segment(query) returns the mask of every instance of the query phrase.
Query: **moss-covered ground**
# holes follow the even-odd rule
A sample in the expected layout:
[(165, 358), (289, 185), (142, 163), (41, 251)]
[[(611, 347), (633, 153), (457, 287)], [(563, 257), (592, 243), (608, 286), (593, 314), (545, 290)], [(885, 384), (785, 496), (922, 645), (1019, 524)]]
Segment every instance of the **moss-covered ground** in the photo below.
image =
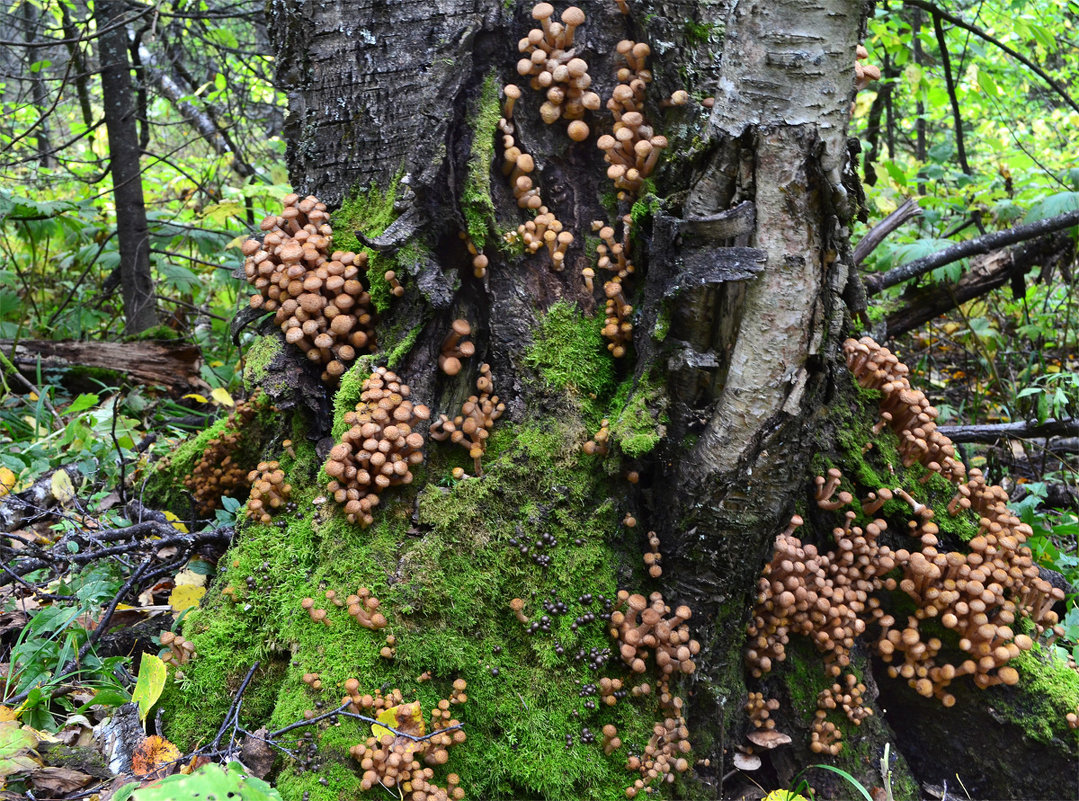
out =
[[(634, 777), (623, 769), (627, 752), (641, 753), (659, 713), (650, 699), (624, 699), (611, 708), (581, 691), (602, 676), (630, 678), (616, 655), (597, 671), (577, 655), (612, 647), (599, 613), (628, 576), (641, 577), (639, 550), (620, 543), (616, 490), (579, 447), (590, 433), (566, 423), (567, 415), (496, 426), (484, 462), (484, 477), (453, 481), (452, 466), (471, 466), (465, 450), (446, 444), (430, 448), (425, 484), (388, 490), (371, 528), (350, 525), (312, 477), (321, 467), (297, 420), (292, 453), (277, 454), (294, 485), (296, 508), (268, 525), (243, 526), (203, 606), (188, 616), (184, 629), (199, 654), (168, 693), (168, 736), (185, 748), (213, 738), (243, 676), (256, 660), (261, 665), (244, 697), (242, 722), (251, 728), (267, 724), (272, 730), (301, 719), (305, 711), (338, 704), (346, 678), (358, 677), (365, 692), (396, 687), (428, 709), (448, 694), (453, 679), (466, 679), (468, 702), (456, 709), (469, 739), (454, 749), (442, 775), (456, 771), (472, 798), (621, 798)], [(347, 748), (370, 734), (365, 726), (347, 723), (319, 726), (317, 771), (283, 757), (276, 783), (285, 798), (319, 800), (357, 798), (359, 777)], [(363, 585), (377, 595), (390, 626), (378, 633), (363, 628), (323, 598), (327, 589), (344, 596)], [(550, 632), (529, 635), (508, 606), (511, 598), (522, 597), (529, 618), (550, 617)], [(340, 418), (357, 396), (364, 364), (343, 378), (334, 414)], [(600, 729), (608, 722), (617, 724), (625, 746), (611, 757), (602, 754)], [(311, 621), (299, 605), (309, 595), (329, 610), (330, 628)], [(398, 639), (394, 660), (378, 654), (390, 632)], [(324, 689), (316, 693), (300, 680), (306, 672), (319, 673)], [(293, 749), (302, 729), (284, 736), (284, 747)], [(592, 611), (596, 621), (574, 627), (575, 618)], [(596, 743), (581, 742), (585, 728), (596, 734)], [(562, 615), (544, 608), (564, 602)], [(557, 544), (535, 546), (545, 534)]]

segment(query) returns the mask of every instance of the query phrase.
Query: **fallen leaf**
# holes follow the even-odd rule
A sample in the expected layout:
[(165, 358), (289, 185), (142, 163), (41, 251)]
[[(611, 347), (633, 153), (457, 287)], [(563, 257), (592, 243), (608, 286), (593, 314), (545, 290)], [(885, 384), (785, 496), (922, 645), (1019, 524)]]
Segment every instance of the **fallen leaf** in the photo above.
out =
[(169, 598), (169, 603), (173, 610), (177, 612), (181, 612), (187, 609), (197, 606), (202, 598), (206, 593), (206, 587), (184, 584), (176, 587)]
[(37, 746), (39, 739), (36, 732), (30, 727), (22, 726), (15, 720), (0, 722), (0, 777), (4, 777), (20, 772), (32, 770), (39, 767), (40, 763), (30, 755), (33, 749)]
[(386, 726), (372, 725), (372, 732), (377, 739), (387, 734), (394, 734), (384, 726), (392, 727), (398, 731), (418, 737), (425, 734), (425, 724), (422, 709), (419, 703), (410, 703), (385, 709), (377, 716), (377, 720)]
[(158, 778), (165, 776), (181, 756), (179, 749), (169, 741), (158, 735), (148, 736), (138, 747), (133, 754), (132, 763), (132, 771), (137, 775), (145, 777), (152, 775)]
[(182, 522), (178, 516), (171, 512), (166, 510), (164, 514), (166, 518), (173, 527), (183, 533), (188, 533), (188, 527)]
[(249, 770), (251, 774), (261, 779), (268, 775), (273, 766), (276, 755), (265, 739), (269, 733), (265, 727), (245, 736), (241, 750), (241, 761)]
[(75, 489), (70, 477), (65, 470), (60, 469), (54, 472), (50, 480), (50, 488), (52, 496), (62, 505), (68, 504), (75, 496)]
[(216, 387), (211, 391), (211, 396), (215, 403), (222, 406), (231, 407), (235, 405), (233, 400), (227, 390), (221, 387)]
[(62, 767), (45, 767), (32, 772), (29, 778), (35, 790), (48, 792), (54, 794), (65, 794), (81, 788), (92, 781), (94, 777), (80, 771)]
[(14, 489), (17, 479), (13, 471), (6, 467), (0, 467), (0, 498), (8, 494)]

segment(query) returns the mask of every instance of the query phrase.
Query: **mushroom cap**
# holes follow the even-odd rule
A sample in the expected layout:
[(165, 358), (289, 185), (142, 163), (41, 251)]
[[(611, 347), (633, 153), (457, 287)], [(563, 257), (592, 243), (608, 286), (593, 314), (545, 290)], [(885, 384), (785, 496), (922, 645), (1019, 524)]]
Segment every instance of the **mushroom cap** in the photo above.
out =
[(590, 133), (589, 126), (584, 122), (580, 120), (575, 120), (570, 122), (567, 128), (567, 133), (570, 139), (576, 142), (581, 142), (587, 139)]
[(788, 735), (773, 729), (768, 730), (756, 730), (752, 731), (747, 734), (747, 739), (755, 745), (762, 748), (769, 750), (792, 742), (792, 738)]
[(741, 770), (751, 771), (759, 769), (762, 764), (761, 758), (753, 754), (744, 754), (740, 752), (735, 752), (733, 760), (734, 766)]
[(542, 20), (550, 18), (554, 12), (554, 8), (550, 3), (542, 2), (534, 6), (532, 13), (533, 19)]
[(584, 23), (585, 19), (585, 14), (579, 7), (571, 6), (564, 10), (561, 16), (562, 22), (568, 26), (578, 26)]

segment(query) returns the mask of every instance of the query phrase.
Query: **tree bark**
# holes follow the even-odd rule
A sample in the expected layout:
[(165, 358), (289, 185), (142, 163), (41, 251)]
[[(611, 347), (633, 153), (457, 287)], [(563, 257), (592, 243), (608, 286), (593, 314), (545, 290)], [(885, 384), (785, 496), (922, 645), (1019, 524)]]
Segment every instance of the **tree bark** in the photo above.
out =
[[(535, 24), (526, 8), (477, 7), (455, 0), (418, 6), (400, 2), (273, 3), (271, 28), (290, 105), (288, 160), (295, 187), (342, 209), (335, 219), (334, 247), (354, 233), (369, 253), (372, 288), (392, 266), (406, 291), (381, 309), (376, 331), (381, 350), (347, 372), (334, 398), (271, 328), (249, 357), (248, 383), (260, 387), (276, 408), (257, 458), (279, 458), (293, 488), (296, 511), (270, 525), (244, 525), (207, 607), (188, 617), (185, 632), (198, 652), (173, 703), (171, 735), (182, 741), (212, 738), (250, 664), (259, 663), (245, 698), (245, 714), (276, 731), (294, 722), (317, 698), (300, 677), (318, 671), (334, 705), (345, 678), (430, 701), (455, 677), (467, 678), (470, 698), (461, 715), (469, 741), (448, 762), (478, 798), (614, 798), (632, 783), (625, 754), (643, 754), (654, 724), (673, 714), (649, 697), (591, 701), (600, 676), (636, 683), (606, 632), (602, 604), (621, 588), (693, 607), (692, 630), (702, 646), (693, 674), (671, 686), (684, 700), (697, 769), (679, 792), (700, 797), (734, 797), (757, 789), (728, 773), (749, 726), (743, 709), (749, 690), (773, 692), (787, 703), (776, 719), (796, 742), (767, 756), (758, 781), (789, 787), (800, 767), (823, 760), (809, 752), (805, 736), (824, 669), (810, 647), (764, 683), (747, 684), (741, 653), (762, 567), (795, 509), (805, 509), (820, 459), (839, 461), (873, 423), (838, 355), (845, 322), (842, 295), (854, 265), (847, 228), (852, 206), (842, 181), (855, 49), (865, 11), (843, 0), (633, 5), (624, 17), (614, 3), (588, 2), (576, 45), (600, 97), (611, 97), (622, 38), (651, 43), (647, 120), (672, 140), (651, 196), (615, 197), (594, 139), (612, 124), (605, 114), (588, 116), (593, 137), (578, 145), (537, 117), (542, 97), (516, 75), (517, 43)], [(480, 362), (489, 362), (505, 413), (493, 425), (480, 478), (462, 450), (451, 443), (429, 444), (422, 482), (385, 492), (368, 529), (347, 525), (316, 475), (374, 363), (387, 363), (409, 383), (414, 399), (452, 417), (471, 393)], [(499, 244), (525, 220), (502, 172), (493, 85), (522, 84), (513, 120), (517, 142), (537, 161), (533, 178), (549, 208), (576, 237), (559, 272), (544, 249), (532, 255)], [(600, 340), (602, 294), (586, 289), (579, 270), (594, 263), (590, 221), (617, 222), (628, 213), (634, 221), (633, 272), (624, 279), (634, 310), (631, 354), (614, 360)], [(299, 602), (360, 584), (374, 590), (397, 638), (392, 662), (378, 657), (385, 635), (359, 630), (330, 607), (331, 627), (310, 623)], [(896, 737), (878, 706), (834, 762), (872, 786), (881, 784), (880, 753)], [(470, 320), (477, 353), (456, 378), (440, 374), (436, 364), (452, 319)], [(334, 794), (358, 792), (346, 734), (320, 733)], [(178, 501), (174, 488), (206, 448), (206, 437), (176, 453), (147, 496)], [(286, 762), (276, 779), (286, 799), (321, 793), (312, 760)], [(607, 723), (617, 724), (626, 747), (608, 759), (589, 739)], [(659, 102), (682, 88), (717, 98), (712, 112), (697, 104), (668, 108)], [(648, 575), (641, 562), (648, 530), (659, 538), (663, 575)], [(850, 786), (822, 771), (811, 780), (821, 797), (850, 797)], [(897, 799), (919, 793), (902, 759), (893, 767)], [(605, 425), (613, 453), (587, 456), (581, 447)], [(462, 233), (489, 257), (486, 276), (476, 279)], [(874, 665), (860, 652), (856, 664), (874, 698)], [(523, 600), (526, 625), (509, 610), (512, 598)], [(832, 525), (821, 519), (817, 539), (826, 544)], [(451, 480), (452, 466), (475, 476)]]
[(149, 239), (141, 176), (140, 154), (134, 99), (127, 48), (128, 44), (126, 27), (115, 24), (126, 11), (122, 3), (106, 0), (95, 5), (95, 16), (99, 30), (106, 31), (99, 38), (99, 52), (104, 110), (110, 149), (110, 165), (116, 209), (120, 270), (126, 333), (137, 334), (158, 324), (149, 257)]

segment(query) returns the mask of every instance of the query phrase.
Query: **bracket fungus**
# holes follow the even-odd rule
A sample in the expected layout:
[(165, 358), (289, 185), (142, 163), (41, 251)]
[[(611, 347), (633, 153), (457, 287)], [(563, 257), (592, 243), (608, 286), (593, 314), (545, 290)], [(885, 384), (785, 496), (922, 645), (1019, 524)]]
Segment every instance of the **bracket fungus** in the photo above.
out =
[(274, 321), (281, 329), (287, 341), (304, 351), (308, 359), (323, 366), (322, 381), (335, 382), (357, 355), (374, 347), (374, 332), (370, 296), (360, 279), (367, 269), (367, 254), (329, 250), (332, 234), (325, 205), (312, 196), (301, 199), (295, 193), (284, 197), (282, 214), (265, 218), (260, 227), (265, 233), (263, 240), (249, 239), (241, 246), (245, 258), (244, 270), (247, 280), (260, 292), (249, 299), (252, 307), (274, 313)]
[(410, 388), (401, 382), (397, 375), (380, 366), (363, 383), (360, 400), (354, 411), (346, 414), (344, 420), (350, 427), (331, 450), (324, 469), (331, 479), (326, 488), (343, 507), (349, 522), (359, 522), (364, 528), (373, 522), (372, 509), (379, 504), (379, 494), (387, 487), (410, 483), (412, 479), (410, 468), (422, 462), (423, 436), (414, 430), (419, 422), (430, 418), (428, 407), (409, 401)]

